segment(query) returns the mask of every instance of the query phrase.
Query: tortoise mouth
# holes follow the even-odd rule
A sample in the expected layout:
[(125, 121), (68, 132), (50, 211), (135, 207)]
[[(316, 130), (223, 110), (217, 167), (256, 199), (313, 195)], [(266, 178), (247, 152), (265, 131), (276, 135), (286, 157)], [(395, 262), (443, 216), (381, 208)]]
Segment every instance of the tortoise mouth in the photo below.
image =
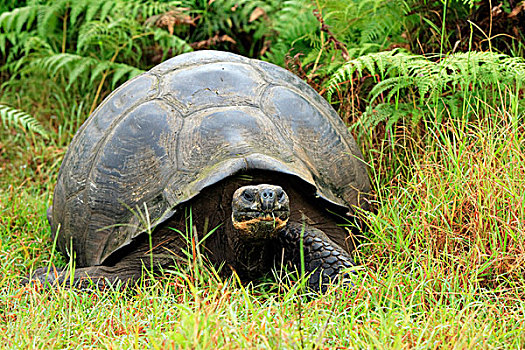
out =
[(285, 227), (288, 221), (289, 215), (289, 211), (283, 210), (269, 212), (253, 211), (239, 212), (232, 216), (233, 227), (241, 232), (245, 238), (256, 239), (264, 239), (276, 237), (278, 231)]
[(288, 219), (274, 218), (268, 219), (263, 217), (261, 218), (255, 218), (250, 220), (240, 221), (233, 220), (233, 225), (236, 229), (242, 233), (245, 238), (256, 239), (264, 239), (273, 238), (277, 236), (277, 232), (286, 226)]
[(235, 221), (240, 222), (257, 219), (257, 220), (264, 221), (285, 220), (289, 217), (289, 210), (274, 210), (272, 211), (239, 211), (235, 212)]

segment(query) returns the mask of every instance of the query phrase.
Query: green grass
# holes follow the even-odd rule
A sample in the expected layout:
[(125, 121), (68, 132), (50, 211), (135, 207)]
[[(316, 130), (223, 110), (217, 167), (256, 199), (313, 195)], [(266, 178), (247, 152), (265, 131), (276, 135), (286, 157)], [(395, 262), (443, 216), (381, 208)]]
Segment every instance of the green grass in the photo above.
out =
[(97, 347), (142, 348), (147, 345), (153, 348), (191, 347), (198, 348), (250, 348), (254, 347), (287, 348), (326, 346), (373, 347), (444, 347), (523, 346), (521, 323), (523, 319), (523, 302), (501, 307), (496, 296), (489, 293), (436, 293), (431, 287), (415, 278), (391, 270), (385, 272), (385, 279), (380, 283), (364, 276), (359, 286), (352, 290), (334, 289), (324, 297), (309, 300), (294, 293), (257, 294), (257, 289), (245, 288), (232, 282), (221, 283), (215, 281), (197, 286), (175, 277), (125, 293), (119, 292), (80, 292), (67, 289), (45, 292), (30, 288), (3, 288), (2, 306), (5, 311), (2, 316), (3, 344), (25, 348), (72, 348)]
[[(96, 101), (100, 102), (112, 89), (109, 82), (80, 76), (70, 85), (71, 75), (36, 65), (29, 75), (7, 66), (25, 55), (3, 41), (2, 48), (18, 54), (0, 60), (0, 106), (4, 106), (0, 131), (0, 348), (108, 348), (166, 349), (177, 348), (386, 348), (463, 349), (467, 348), (525, 348), (525, 128), (523, 124), (521, 80), (506, 81), (497, 72), (501, 62), (466, 62), (494, 73), (488, 81), (456, 71), (436, 71), (443, 80), (434, 96), (410, 80), (387, 99), (390, 87), (377, 96), (382, 104), (370, 103), (370, 92), (382, 87), (369, 67), (360, 75), (348, 73), (332, 97), (344, 120), (354, 120), (352, 128), (370, 166), (373, 212), (361, 214), (368, 226), (354, 255), (363, 268), (354, 279), (354, 287), (335, 285), (323, 296), (310, 294), (301, 283), (280, 272), (252, 283), (240, 283), (235, 276), (221, 278), (199, 258), (160, 276), (148, 276), (133, 288), (83, 291), (62, 287), (46, 291), (36, 284), (21, 286), (21, 281), (37, 267), (68, 266), (65, 256), (52, 253), (53, 243), (45, 215), (66, 147)], [(320, 25), (300, 0), (282, 2), (287, 11), (278, 11), (281, 2), (267, 1), (266, 15), (250, 25), (245, 23), (254, 9), (246, 5), (236, 10), (230, 0), (213, 2), (212, 10), (193, 9), (203, 20), (197, 25), (211, 30), (190, 30), (189, 25), (177, 28), (189, 42), (210, 39), (217, 27), (238, 41), (238, 49), (255, 55), (256, 47), (270, 45), (266, 59), (293, 62), (286, 54), (304, 53), (303, 64), (298, 71), (320, 90), (343, 62), (340, 51), (327, 33), (309, 32)], [(449, 50), (444, 23), (436, 32), (423, 25), (425, 8), (413, 7), (418, 29), (436, 39), (427, 43), (410, 38), (409, 16), (399, 21), (401, 10), (392, 2), (373, 1), (350, 3), (345, 0), (316, 1), (317, 7), (326, 6), (324, 16), (336, 38), (344, 43), (357, 61), (380, 48), (370, 43), (397, 44), (407, 41), (411, 48), (422, 45)], [(59, 23), (41, 34), (59, 51), (75, 47), (78, 41), (67, 39), (66, 32), (76, 39), (78, 27), (71, 26), (71, 14), (66, 10), (58, 17)], [(147, 45), (142, 56), (131, 48), (115, 62), (140, 63), (141, 70), (153, 65), (151, 47)], [(92, 49), (85, 52), (88, 57), (97, 57), (98, 50), (111, 50), (95, 41)], [(27, 18), (19, 17), (19, 35), (37, 27), (25, 27)], [(42, 126), (48, 138), (32, 132), (28, 123)], [(450, 8), (459, 7), (459, 2), (451, 2), (447, 18), (456, 16)], [(461, 73), (464, 85), (447, 78)], [(425, 65), (436, 67), (446, 61), (424, 61)], [(341, 11), (358, 5), (366, 12)], [(414, 75), (414, 79), (429, 79), (424, 73)], [(59, 1), (61, 7), (81, 4)], [(226, 25), (232, 17), (239, 28)], [(374, 13), (367, 6), (382, 6)], [(103, 4), (89, 0), (90, 7)], [(363, 28), (375, 35), (363, 35)]]
[[(278, 284), (279, 278), (253, 284), (239, 284), (234, 277), (223, 281), (207, 268), (197, 265), (151, 280), (128, 291), (114, 290), (85, 292), (64, 288), (43, 291), (37, 286), (19, 286), (21, 279), (32, 269), (49, 263), (52, 244), (44, 212), (51, 198), (52, 181), (42, 186), (39, 175), (47, 179), (47, 173), (28, 173), (37, 178), (21, 180), (17, 171), (2, 174), (14, 184), (1, 189), (0, 254), (1, 273), (0, 290), (0, 324), (2, 343), (11, 348), (178, 348), (253, 348), (310, 348), (339, 346), (357, 348), (520, 348), (525, 346), (525, 286), (524, 282), (525, 236), (525, 134), (522, 126), (517, 128), (504, 108), (495, 111), (484, 107), (475, 123), (452, 118), (438, 126), (427, 126), (428, 134), (417, 139), (400, 125), (394, 138), (381, 149), (369, 149), (377, 212), (364, 214), (370, 227), (358, 251), (357, 259), (366, 267), (355, 280), (355, 287), (334, 286), (325, 296), (313, 298), (296, 284)], [(16, 168), (23, 159), (15, 159), (2, 169)], [(60, 255), (54, 263), (63, 265)]]

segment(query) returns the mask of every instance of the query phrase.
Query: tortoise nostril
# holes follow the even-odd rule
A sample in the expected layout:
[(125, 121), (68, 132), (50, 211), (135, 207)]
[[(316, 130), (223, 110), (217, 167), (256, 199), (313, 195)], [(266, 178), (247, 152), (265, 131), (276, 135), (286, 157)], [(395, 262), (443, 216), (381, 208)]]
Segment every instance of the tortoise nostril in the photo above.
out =
[(261, 209), (266, 212), (272, 211), (275, 210), (276, 205), (275, 196), (276, 198), (275, 190), (272, 188), (261, 188), (259, 192), (259, 196), (261, 200)]
[(271, 189), (263, 189), (260, 193), (261, 198), (266, 200), (270, 200), (274, 198), (275, 196), (275, 192)]

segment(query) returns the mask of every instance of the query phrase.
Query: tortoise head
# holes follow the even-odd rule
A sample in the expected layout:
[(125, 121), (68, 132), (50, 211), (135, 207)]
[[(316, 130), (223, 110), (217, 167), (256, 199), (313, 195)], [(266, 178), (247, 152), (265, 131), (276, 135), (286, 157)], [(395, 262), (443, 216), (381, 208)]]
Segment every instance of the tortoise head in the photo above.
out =
[(237, 230), (241, 232), (244, 238), (263, 239), (275, 237), (278, 230), (282, 229), (286, 224), (290, 215), (289, 200), (288, 196), (284, 190), (279, 186), (264, 184), (239, 187), (233, 195), (232, 204), (232, 219), (233, 225)]

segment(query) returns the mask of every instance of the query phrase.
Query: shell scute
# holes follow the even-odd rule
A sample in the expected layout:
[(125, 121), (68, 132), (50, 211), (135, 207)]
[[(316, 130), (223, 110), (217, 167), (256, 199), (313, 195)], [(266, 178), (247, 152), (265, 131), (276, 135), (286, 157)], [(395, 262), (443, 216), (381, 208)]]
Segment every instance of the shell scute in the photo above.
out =
[(152, 68), (149, 72), (159, 76), (163, 76), (170, 72), (185, 68), (219, 62), (232, 62), (251, 63), (250, 59), (231, 53), (222, 51), (206, 50), (181, 55), (171, 58), (160, 64)]
[(355, 171), (362, 171), (366, 177), (366, 171), (359, 158), (352, 156), (355, 154), (344, 139), (340, 132), (328, 121), (329, 117), (305, 96), (300, 95), (297, 91), (281, 86), (276, 86), (269, 89), (265, 94), (262, 105), (265, 112), (275, 120), (278, 127), (283, 133), (287, 134), (294, 151), (296, 157), (304, 162), (314, 177), (314, 181), (320, 188), (320, 195), (336, 203), (340, 201), (339, 197), (347, 203), (354, 203), (353, 193), (358, 186), (356, 182), (360, 180)]
[(67, 192), (66, 196), (70, 197), (74, 194), (84, 189), (86, 178), (85, 174), (89, 171), (100, 142), (106, 135), (107, 130), (115, 121), (115, 116), (119, 115), (132, 105), (149, 99), (157, 93), (157, 78), (147, 75), (142, 75), (127, 83), (118, 90), (114, 92), (101, 104), (81, 127), (73, 139), (64, 158), (63, 163), (70, 163), (67, 168), (61, 168), (61, 172), (65, 170), (69, 173), (63, 175), (59, 174), (59, 181), (64, 181), (64, 186), (57, 189), (67, 188)]
[[(85, 178), (86, 186), (84, 191), (76, 194), (69, 205), (69, 214), (65, 224), (69, 232), (75, 232), (72, 236), (75, 248), (84, 252), (79, 259), (79, 263), (88, 264), (93, 261), (100, 261), (105, 258), (104, 254), (116, 247), (129, 243), (141, 225), (140, 218), (134, 218), (133, 210), (141, 210), (144, 202), (148, 205), (148, 210), (156, 215), (168, 209), (167, 203), (155, 200), (168, 181), (172, 171), (176, 171), (175, 147), (182, 122), (179, 111), (159, 100), (152, 100), (144, 103), (121, 116), (119, 123), (112, 129), (107, 131), (106, 140), (100, 146), (93, 161), (95, 165)], [(87, 222), (81, 219), (89, 217)], [(127, 223), (120, 226), (116, 223)]]
[(184, 136), (178, 146), (178, 170), (169, 181), (167, 192), (173, 206), (194, 196), (207, 185), (219, 181), (235, 172), (248, 169), (252, 163), (250, 156), (256, 154), (256, 159), (261, 159), (265, 154), (270, 158), (293, 163), (294, 157), (287, 141), (280, 134), (275, 132), (274, 124), (257, 108), (245, 106), (221, 107), (202, 110), (186, 117), (180, 134)]
[(175, 104), (180, 105), (181, 109), (189, 113), (205, 108), (236, 105), (255, 105), (257, 101), (261, 78), (255, 70), (246, 64), (226, 62), (219, 62), (203, 65), (190, 67), (176, 70), (167, 74), (162, 81), (162, 87), (163, 97), (171, 101)]

